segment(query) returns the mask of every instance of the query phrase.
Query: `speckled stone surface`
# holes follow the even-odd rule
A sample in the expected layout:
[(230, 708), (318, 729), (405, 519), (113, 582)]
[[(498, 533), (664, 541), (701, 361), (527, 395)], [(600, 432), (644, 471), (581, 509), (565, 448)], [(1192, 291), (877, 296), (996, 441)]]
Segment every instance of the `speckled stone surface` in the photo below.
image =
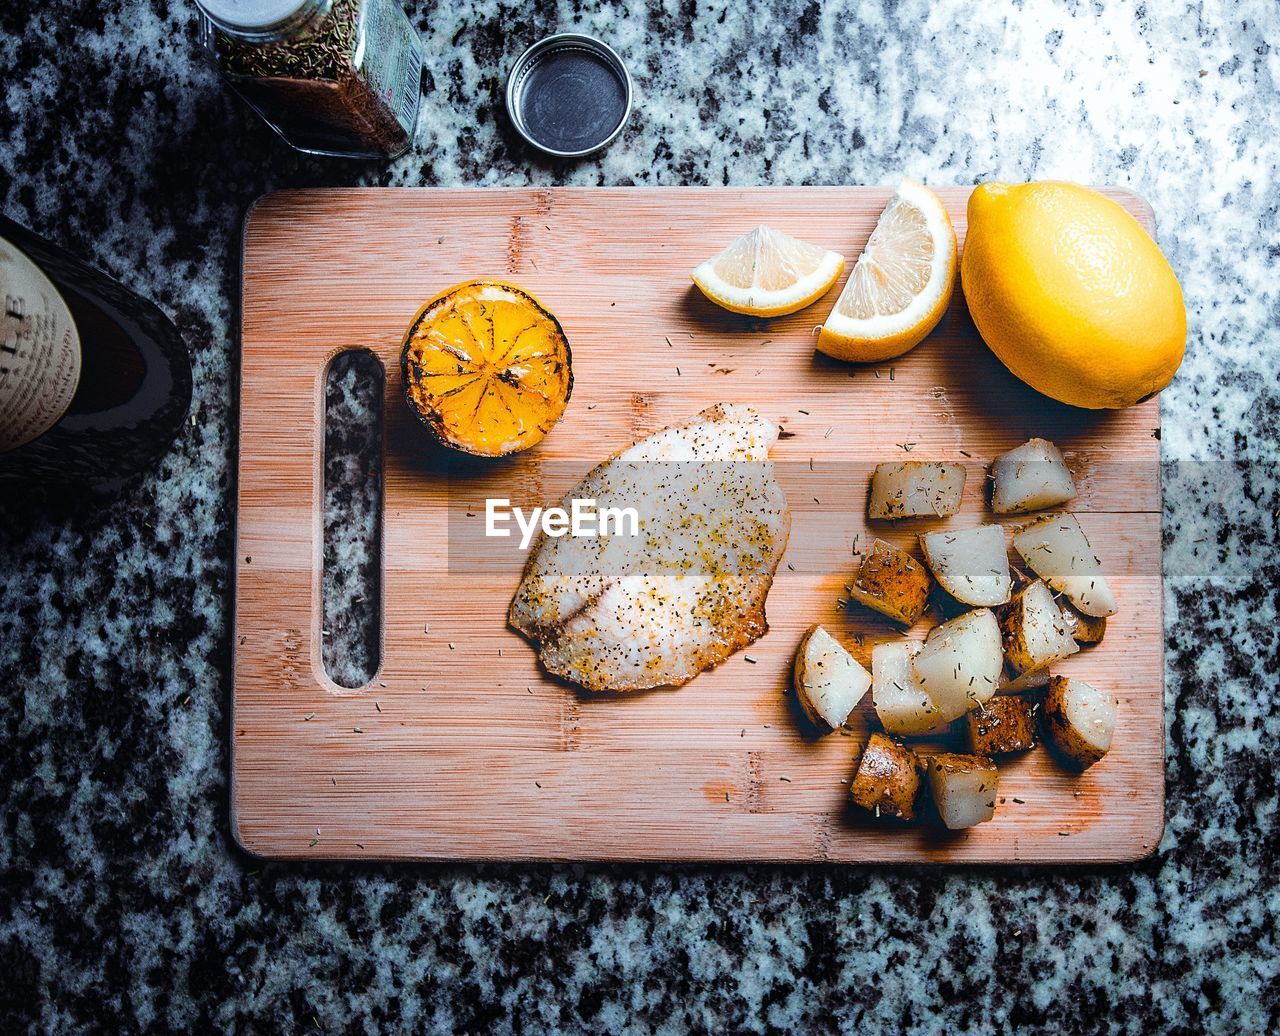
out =
[[(180, 0), (54, 0), (0, 9), (0, 194), (5, 210), (159, 302), (178, 322), (195, 357), (195, 417), (159, 470), (110, 505), (70, 517), (38, 513), (4, 491), (0, 535), (0, 1028), (13, 1031), (578, 1031), (943, 1030), (1270, 1031), (1280, 1020), (1277, 855), (1277, 647), (1276, 480), (1280, 352), (1280, 20), (1273, 0), (1179, 4), (1077, 2), (842, 4), (694, 2), (512, 4), (497, 0), (410, 5), (427, 44), (429, 94), (413, 151), (388, 167), (294, 155), (219, 84), (198, 53), (189, 6)], [(1190, 308), (1189, 358), (1164, 399), (1168, 826), (1156, 856), (1132, 868), (1021, 871), (830, 868), (277, 866), (245, 859), (229, 840), (227, 777), (238, 230), (247, 204), (274, 187), (322, 185), (882, 183), (903, 171), (935, 184), (1055, 177), (1132, 185), (1155, 205), (1161, 241), (1184, 285)], [(625, 56), (636, 79), (637, 106), (625, 133), (604, 156), (570, 166), (522, 153), (500, 115), (502, 73), (517, 49), (561, 28), (601, 34)]]

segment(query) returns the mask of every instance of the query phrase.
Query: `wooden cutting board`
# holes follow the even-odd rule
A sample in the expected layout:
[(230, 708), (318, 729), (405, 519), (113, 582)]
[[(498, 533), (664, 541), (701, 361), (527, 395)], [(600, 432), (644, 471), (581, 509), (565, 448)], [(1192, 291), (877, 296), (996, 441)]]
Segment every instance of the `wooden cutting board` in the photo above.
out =
[[(688, 281), (691, 267), (761, 221), (856, 258), (890, 193), (886, 188), (730, 188), (313, 191), (275, 193), (255, 205), (245, 227), (232, 783), (234, 836), (251, 853), (286, 858), (1068, 862), (1131, 861), (1153, 852), (1163, 828), (1162, 612), (1157, 403), (1101, 414), (1065, 408), (1034, 393), (1007, 373), (977, 337), (959, 292), (938, 330), (909, 355), (878, 367), (844, 366), (814, 353), (814, 333), (837, 293), (799, 314), (766, 322), (732, 316), (707, 303)], [(852, 648), (899, 635), (891, 625), (839, 600), (854, 568), (853, 548), (877, 535), (910, 546), (921, 531), (993, 521), (983, 504), (984, 464), (1034, 434), (1059, 442), (1079, 476), (1075, 506), (1123, 604), (1104, 641), (1060, 666), (1118, 697), (1119, 716), (1112, 753), (1082, 777), (1066, 773), (1043, 748), (1003, 765), (996, 820), (965, 833), (878, 823), (846, 806), (851, 765), (873, 717), (864, 706), (845, 733), (812, 737), (788, 692), (791, 658), (805, 627), (819, 621)], [(612, 451), (720, 400), (753, 405), (788, 431), (772, 453), (794, 514), (790, 546), (767, 603), (770, 632), (752, 647), (680, 689), (595, 698), (542, 674), (532, 648), (504, 621), (524, 560), (516, 542), (477, 539), (487, 497), (548, 506)], [(564, 420), (539, 447), (501, 463), (460, 462), (432, 444), (403, 406), (398, 361), (404, 331), (424, 300), (471, 277), (508, 277), (536, 294), (562, 321), (572, 344), (576, 385)], [(382, 667), (368, 688), (338, 688), (320, 664), (322, 417), (326, 364), (346, 349), (369, 349), (386, 367)], [(951, 521), (866, 522), (867, 475), (876, 462), (910, 457), (964, 462), (969, 475), (963, 512)], [(967, 188), (940, 190), (963, 243)], [(1128, 191), (1108, 191), (1152, 231), (1150, 206)]]

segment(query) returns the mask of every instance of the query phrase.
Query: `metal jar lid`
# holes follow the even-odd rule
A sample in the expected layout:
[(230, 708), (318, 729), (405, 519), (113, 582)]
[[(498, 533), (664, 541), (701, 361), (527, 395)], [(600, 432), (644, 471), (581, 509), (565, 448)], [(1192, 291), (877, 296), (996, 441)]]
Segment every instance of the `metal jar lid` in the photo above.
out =
[(617, 54), (603, 42), (584, 34), (564, 33), (544, 38), (527, 49), (511, 68), (506, 87), (506, 106), (513, 125), (526, 141), (547, 154), (567, 158), (586, 156), (606, 146), (617, 137), (630, 114), (633, 87), (627, 69)]
[(332, 0), (196, 0), (196, 4), (214, 24), (225, 30), (236, 33), (257, 33), (268, 34), (274, 30), (286, 28), (328, 8)]

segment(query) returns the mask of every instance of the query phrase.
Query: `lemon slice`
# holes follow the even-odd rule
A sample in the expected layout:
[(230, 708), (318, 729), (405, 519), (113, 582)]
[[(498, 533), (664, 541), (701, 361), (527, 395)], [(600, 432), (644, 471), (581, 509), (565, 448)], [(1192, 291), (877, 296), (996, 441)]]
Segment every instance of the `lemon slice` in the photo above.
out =
[(957, 240), (945, 207), (932, 191), (905, 178), (883, 212), (818, 338), (818, 350), (837, 359), (854, 362), (876, 362), (901, 355), (922, 341), (939, 321), (951, 298), (956, 274)]
[(772, 317), (793, 313), (815, 302), (830, 289), (843, 270), (844, 258), (837, 253), (800, 240), (766, 226), (762, 225), (730, 243), (723, 251), (698, 266), (692, 273), (692, 280), (710, 300), (732, 312), (761, 317)]

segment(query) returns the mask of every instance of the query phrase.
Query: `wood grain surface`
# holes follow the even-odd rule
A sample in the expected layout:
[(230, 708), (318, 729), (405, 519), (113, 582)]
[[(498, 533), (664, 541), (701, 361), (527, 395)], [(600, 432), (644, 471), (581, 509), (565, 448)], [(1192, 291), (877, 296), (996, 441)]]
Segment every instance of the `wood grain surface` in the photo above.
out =
[[(959, 292), (938, 330), (908, 356), (874, 367), (845, 366), (814, 353), (814, 334), (839, 290), (801, 313), (765, 322), (730, 315), (709, 304), (689, 283), (691, 267), (761, 221), (856, 258), (890, 192), (887, 188), (716, 189), (320, 190), (271, 194), (252, 208), (245, 230), (232, 767), (233, 833), (249, 853), (286, 858), (1043, 862), (1129, 861), (1153, 852), (1163, 827), (1162, 609), (1157, 401), (1121, 412), (1083, 412), (1045, 400), (1008, 374), (977, 337)], [(861, 709), (846, 732), (815, 738), (788, 691), (791, 658), (805, 628), (819, 621), (854, 651), (900, 633), (868, 611), (838, 603), (854, 569), (853, 548), (877, 535), (908, 546), (920, 532), (993, 520), (983, 502), (986, 463), (1034, 434), (1059, 442), (1080, 479), (1077, 511), (1122, 602), (1104, 642), (1061, 665), (1119, 698), (1114, 750), (1084, 776), (1066, 773), (1043, 747), (1003, 765), (996, 820), (964, 833), (878, 823), (845, 805), (853, 762), (873, 716)], [(541, 673), (533, 648), (505, 624), (524, 559), (516, 543), (479, 537), (486, 497), (547, 506), (614, 450), (720, 400), (753, 405), (788, 431), (772, 453), (794, 514), (791, 543), (768, 601), (769, 634), (685, 688), (594, 698)], [(563, 323), (573, 348), (575, 391), (562, 423), (536, 449), (499, 463), (462, 460), (433, 445), (403, 406), (398, 361), (403, 336), (418, 307), (439, 291), (470, 277), (507, 277), (534, 293)], [(323, 399), (327, 363), (344, 349), (369, 349), (386, 367), (382, 667), (368, 688), (351, 691), (329, 681), (320, 662)], [(868, 473), (875, 462), (909, 457), (965, 463), (969, 475), (962, 514), (950, 520), (870, 524), (865, 517)], [(940, 190), (963, 242), (967, 187)], [(1108, 191), (1151, 231), (1151, 209), (1131, 192)]]

